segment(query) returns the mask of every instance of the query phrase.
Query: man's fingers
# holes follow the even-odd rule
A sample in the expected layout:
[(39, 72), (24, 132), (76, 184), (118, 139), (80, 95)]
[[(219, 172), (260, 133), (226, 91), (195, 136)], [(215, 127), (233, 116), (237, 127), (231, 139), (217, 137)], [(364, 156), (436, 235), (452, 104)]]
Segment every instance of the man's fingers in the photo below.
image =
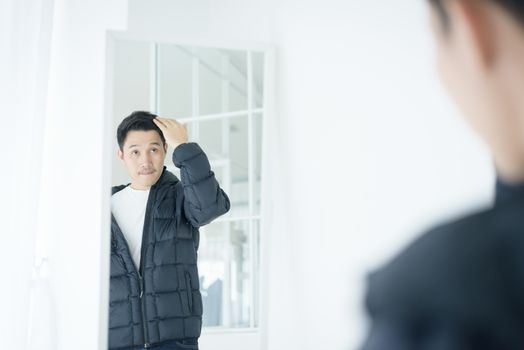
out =
[(165, 126), (170, 125), (178, 125), (183, 124), (177, 121), (178, 120), (167, 118), (157, 117), (154, 119), (156, 119), (163, 123)]
[(168, 124), (172, 119), (164, 118), (160, 117), (156, 117), (155, 119), (164, 124)]
[(166, 128), (168, 126), (163, 123), (165, 122), (163, 122), (157, 117), (158, 118), (154, 118), (153, 121), (160, 129)]
[(178, 121), (174, 119), (156, 117), (156, 118), (153, 119), (162, 131), (162, 132), (166, 132), (167, 129), (183, 127), (181, 128), (186, 132), (188, 131), (187, 124)]

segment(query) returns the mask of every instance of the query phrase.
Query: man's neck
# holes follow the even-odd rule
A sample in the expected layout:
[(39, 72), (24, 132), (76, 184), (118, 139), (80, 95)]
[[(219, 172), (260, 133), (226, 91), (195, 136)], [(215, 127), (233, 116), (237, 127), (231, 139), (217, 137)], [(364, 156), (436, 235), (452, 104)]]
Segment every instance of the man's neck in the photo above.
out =
[(151, 186), (145, 186), (138, 184), (131, 183), (130, 186), (132, 189), (136, 190), (145, 191), (150, 190)]
[(510, 184), (519, 184), (524, 183), (524, 151), (522, 155), (521, 152), (516, 151), (511, 154), (507, 152), (503, 155), (495, 156), (495, 166), (497, 170), (498, 177), (505, 183)]

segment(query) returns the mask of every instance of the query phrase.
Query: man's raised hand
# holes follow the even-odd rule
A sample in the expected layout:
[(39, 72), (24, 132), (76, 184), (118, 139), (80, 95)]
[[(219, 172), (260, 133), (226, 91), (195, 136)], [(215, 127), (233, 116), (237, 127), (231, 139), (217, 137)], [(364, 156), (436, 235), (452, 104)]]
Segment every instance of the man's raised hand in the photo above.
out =
[(185, 125), (173, 119), (157, 117), (152, 120), (161, 130), (168, 145), (175, 149), (179, 145), (188, 142), (188, 136), (187, 129)]

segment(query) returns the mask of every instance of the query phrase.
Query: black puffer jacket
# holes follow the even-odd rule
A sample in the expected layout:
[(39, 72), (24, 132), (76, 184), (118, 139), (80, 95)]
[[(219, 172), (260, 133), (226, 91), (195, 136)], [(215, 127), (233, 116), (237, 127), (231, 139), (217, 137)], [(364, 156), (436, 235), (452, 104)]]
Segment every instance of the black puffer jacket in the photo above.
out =
[[(208, 223), (229, 210), (230, 204), (228, 197), (219, 186), (211, 169), (207, 157), (196, 143), (187, 143), (177, 147), (173, 154), (173, 162), (181, 171), (181, 181), (164, 167), (163, 172), (156, 184), (151, 187), (147, 203), (143, 234), (140, 268), (138, 272), (133, 262), (126, 241), (113, 216), (111, 227), (110, 305), (109, 326), (109, 349), (124, 349), (134, 346), (143, 346), (168, 340), (200, 337), (202, 321), (202, 301), (199, 289), (199, 282), (197, 266), (197, 252), (199, 241), (199, 227)], [(126, 185), (112, 187), (113, 194), (128, 186)]]

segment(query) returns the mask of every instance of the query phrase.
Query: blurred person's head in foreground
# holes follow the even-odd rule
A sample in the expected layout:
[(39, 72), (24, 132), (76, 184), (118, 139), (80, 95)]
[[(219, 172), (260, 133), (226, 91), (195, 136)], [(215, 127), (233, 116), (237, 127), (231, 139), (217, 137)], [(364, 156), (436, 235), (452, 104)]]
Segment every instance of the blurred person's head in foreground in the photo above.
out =
[(370, 276), (366, 304), (371, 320), (370, 331), (363, 350), (461, 350), (465, 349), (486, 350), (524, 349), (524, 0), (430, 0), (431, 23), (437, 47), (437, 66), (444, 84), (466, 120), (487, 143), (492, 153), (498, 176), (496, 199), (493, 207), (442, 225), (427, 232), (409, 246), (400, 254)]
[(442, 80), (452, 98), (468, 122), (488, 144), (492, 152), (499, 176), (509, 182), (524, 181), (524, 0), (431, 0), (431, 22), (437, 49), (437, 66)]

